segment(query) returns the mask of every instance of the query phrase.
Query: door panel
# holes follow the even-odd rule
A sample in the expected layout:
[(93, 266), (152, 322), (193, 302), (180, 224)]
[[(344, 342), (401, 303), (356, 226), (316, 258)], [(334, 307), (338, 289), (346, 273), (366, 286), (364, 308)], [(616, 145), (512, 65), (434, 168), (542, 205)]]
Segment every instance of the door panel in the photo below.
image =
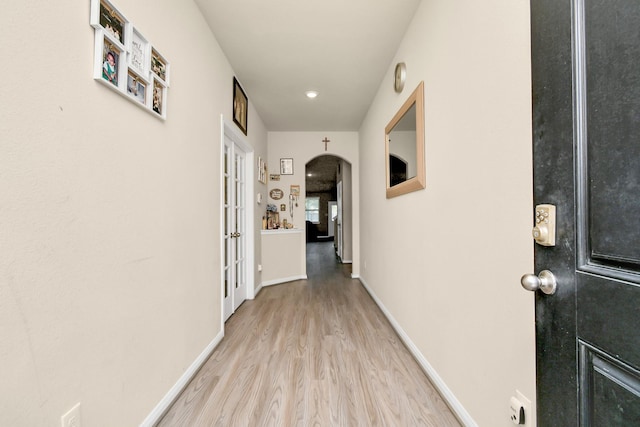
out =
[(224, 209), (224, 283), (223, 318), (227, 320), (246, 298), (247, 276), (246, 272), (247, 264), (247, 248), (246, 241), (247, 237), (246, 222), (247, 211), (246, 206), (246, 155), (225, 133), (224, 164), (224, 186), (223, 191)]
[(580, 342), (581, 372), (581, 418), (583, 425), (606, 426), (635, 426), (640, 422), (640, 406), (638, 402), (640, 394), (640, 371), (633, 368), (623, 363), (618, 359), (614, 359), (583, 342)]
[(640, 211), (638, 172), (640, 168), (640, 145), (638, 139), (640, 127), (640, 75), (638, 71), (640, 52), (640, 8), (636, 7), (633, 0), (586, 0), (584, 4), (585, 27), (584, 40), (586, 55), (586, 126), (588, 142), (587, 159), (589, 202), (588, 206), (590, 255), (594, 261), (617, 268), (626, 263), (637, 271), (640, 266), (640, 217), (627, 213)]
[(234, 200), (235, 240), (235, 256), (234, 260), (235, 266), (234, 289), (234, 296), (233, 301), (234, 310), (238, 308), (242, 302), (246, 299), (246, 234), (246, 208), (245, 204), (246, 196), (246, 155), (236, 146), (234, 149), (235, 162), (234, 167), (235, 189)]
[(534, 170), (534, 204), (556, 204), (557, 222), (556, 247), (535, 246), (536, 273), (547, 268), (557, 276), (558, 289), (555, 295), (536, 294), (538, 420), (539, 426), (615, 426), (638, 425), (640, 406), (640, 318), (637, 314), (640, 301), (640, 114), (640, 4), (629, 0), (531, 0)]
[(536, 272), (549, 268), (555, 275), (559, 285), (555, 294), (551, 296), (536, 292), (536, 304), (537, 421), (539, 426), (573, 426), (577, 417), (577, 363), (575, 351), (576, 334), (575, 323), (575, 256), (571, 249), (575, 244), (574, 203), (559, 203), (573, 198), (573, 130), (572, 89), (571, 2), (567, 0), (531, 0), (532, 40), (533, 151), (534, 177), (534, 205), (548, 203), (556, 205), (556, 246), (543, 248), (535, 244), (535, 262)]
[(234, 311), (233, 305), (232, 286), (233, 281), (232, 260), (232, 248), (233, 218), (231, 206), (233, 202), (232, 193), (232, 163), (231, 165), (233, 143), (225, 136), (224, 159), (224, 185), (223, 192), (224, 208), (223, 206), (224, 216), (224, 274), (224, 285), (223, 316), (224, 320), (228, 319)]

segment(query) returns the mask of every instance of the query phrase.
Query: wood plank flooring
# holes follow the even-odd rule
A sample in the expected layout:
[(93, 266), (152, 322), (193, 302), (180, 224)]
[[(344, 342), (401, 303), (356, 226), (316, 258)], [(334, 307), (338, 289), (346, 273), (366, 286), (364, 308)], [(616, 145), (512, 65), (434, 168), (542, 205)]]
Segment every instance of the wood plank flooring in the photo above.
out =
[(160, 422), (161, 426), (461, 426), (358, 280), (350, 279), (351, 266), (338, 264), (333, 253), (332, 242), (308, 244), (307, 272), (310, 279), (264, 288), (255, 300), (245, 302), (227, 322), (223, 341)]

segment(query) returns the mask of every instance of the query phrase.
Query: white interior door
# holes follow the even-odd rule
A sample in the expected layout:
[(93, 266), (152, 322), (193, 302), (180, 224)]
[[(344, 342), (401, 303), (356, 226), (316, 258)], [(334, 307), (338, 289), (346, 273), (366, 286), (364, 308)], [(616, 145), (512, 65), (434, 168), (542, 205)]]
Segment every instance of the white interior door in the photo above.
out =
[(335, 201), (331, 201), (329, 202), (328, 203), (328, 231), (327, 235), (331, 237), (333, 237), (335, 232), (334, 229), (334, 220), (336, 219), (337, 215), (337, 202)]
[(224, 160), (224, 199), (224, 223), (223, 227), (224, 235), (224, 272), (223, 312), (225, 321), (235, 311), (246, 298), (247, 290), (247, 256), (246, 183), (246, 153), (225, 135)]

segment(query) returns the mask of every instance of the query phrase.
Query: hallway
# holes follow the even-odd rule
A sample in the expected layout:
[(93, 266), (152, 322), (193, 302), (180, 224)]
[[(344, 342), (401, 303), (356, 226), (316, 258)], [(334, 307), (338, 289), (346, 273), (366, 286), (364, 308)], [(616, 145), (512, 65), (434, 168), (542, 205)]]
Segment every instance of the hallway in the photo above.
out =
[(408, 426), (455, 426), (459, 424), (360, 283), (350, 277), (351, 265), (336, 263), (332, 242), (307, 244), (308, 280), (288, 283), (263, 289), (255, 300), (245, 302), (226, 324), (226, 336), (207, 362), (161, 421), (159, 426), (290, 426), (294, 425), (345, 426), (363, 425)]

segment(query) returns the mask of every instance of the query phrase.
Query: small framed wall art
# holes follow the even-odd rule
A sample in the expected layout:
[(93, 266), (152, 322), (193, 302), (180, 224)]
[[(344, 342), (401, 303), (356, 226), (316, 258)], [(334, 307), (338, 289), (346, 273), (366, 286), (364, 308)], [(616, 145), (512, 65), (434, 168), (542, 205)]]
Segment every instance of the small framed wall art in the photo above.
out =
[(128, 22), (111, 4), (105, 1), (100, 1), (98, 5), (98, 1), (92, 1), (92, 25), (101, 27), (123, 46), (125, 43), (125, 27)]
[(293, 158), (281, 158), (280, 161), (280, 174), (283, 175), (292, 175), (294, 174), (293, 163)]
[(266, 162), (260, 157), (262, 156), (258, 156), (257, 168), (258, 170), (258, 181), (263, 184), (266, 183), (267, 169)]
[(284, 194), (283, 190), (277, 188), (273, 188), (275, 189), (270, 190), (269, 195), (271, 199), (275, 200), (279, 200), (283, 198)]
[(120, 75), (119, 73), (122, 68), (121, 60), (123, 51), (105, 35), (107, 34), (103, 32), (97, 41), (101, 41), (102, 48), (100, 62), (102, 64), (100, 70), (102, 79), (115, 87), (119, 87)]
[(135, 29), (133, 29), (130, 44), (129, 66), (135, 70), (140, 75), (148, 75), (149, 67), (149, 63), (150, 45), (146, 39)]
[(128, 95), (132, 97), (142, 104), (146, 104), (146, 99), (148, 82), (142, 78), (130, 69), (128, 72), (127, 87), (127, 91)]
[(234, 76), (233, 81), (233, 120), (243, 133), (247, 136), (247, 126), (248, 104), (248, 99), (244, 91), (237, 80)]
[(168, 86), (169, 82), (169, 65), (162, 55), (161, 55), (153, 48), (151, 51), (151, 69), (155, 77), (160, 80), (163, 84)]
[(275, 229), (279, 228), (280, 224), (279, 212), (267, 211), (267, 229), (272, 230), (270, 229)]

